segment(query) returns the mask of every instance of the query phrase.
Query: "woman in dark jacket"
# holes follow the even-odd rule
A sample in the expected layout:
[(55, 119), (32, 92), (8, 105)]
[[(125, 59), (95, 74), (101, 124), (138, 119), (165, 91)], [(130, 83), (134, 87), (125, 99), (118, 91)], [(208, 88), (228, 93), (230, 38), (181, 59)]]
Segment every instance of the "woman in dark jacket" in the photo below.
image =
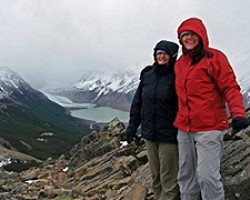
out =
[(169, 41), (162, 40), (154, 47), (154, 59), (155, 61), (152, 66), (145, 67), (141, 72), (140, 83), (133, 100), (130, 111), (130, 117), (129, 124), (127, 128), (127, 139), (129, 143), (138, 138), (136, 134), (138, 128), (141, 124), (141, 135), (145, 140), (150, 168), (152, 177), (152, 188), (155, 194), (155, 200), (175, 200), (179, 199), (179, 188), (177, 183), (178, 163), (177, 131), (177, 129), (173, 124), (178, 109), (177, 96), (175, 90), (175, 85), (174, 66), (177, 56), (179, 48), (177, 44)]

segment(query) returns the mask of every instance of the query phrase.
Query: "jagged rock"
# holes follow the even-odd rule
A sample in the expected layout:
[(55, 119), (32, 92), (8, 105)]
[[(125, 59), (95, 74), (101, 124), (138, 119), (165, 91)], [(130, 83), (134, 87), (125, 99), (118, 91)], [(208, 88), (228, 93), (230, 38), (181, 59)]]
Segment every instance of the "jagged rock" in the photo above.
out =
[(148, 190), (149, 189), (144, 186), (138, 185), (137, 185), (133, 187), (129, 193), (124, 196), (123, 200), (142, 200), (146, 199), (147, 194)]
[(25, 173), (21, 173), (20, 178), (24, 181), (32, 180), (36, 180), (38, 178), (39, 174), (40, 173), (36, 170), (37, 171), (25, 171), (28, 173), (23, 172)]
[(250, 138), (250, 126), (247, 127), (247, 128), (238, 132), (233, 131), (230, 127), (225, 134), (224, 139), (224, 141), (237, 140), (242, 139), (246, 139)]
[[(51, 199), (58, 200), (62, 199), (91, 200), (153, 200), (153, 193), (151, 187), (151, 177), (147, 157), (145, 143), (142, 141), (138, 143), (134, 142), (126, 146), (121, 147), (120, 142), (124, 138), (125, 126), (118, 119), (114, 119), (99, 132), (93, 131), (82, 139), (71, 151), (68, 159), (63, 155), (56, 159), (48, 159), (42, 163), (39, 167), (34, 167), (20, 173), (16, 173), (6, 172), (0, 169), (0, 199), (11, 199), (15, 200), (20, 199)], [(249, 129), (237, 133), (229, 141), (225, 141), (225, 153), (222, 160), (222, 179), (225, 189), (227, 200), (245, 200), (249, 198), (250, 194), (250, 148)]]
[(124, 132), (125, 127), (123, 123), (121, 122), (116, 118), (115, 119), (110, 122), (110, 123), (103, 127), (101, 131), (98, 133), (95, 131), (93, 131), (88, 135), (82, 138), (81, 142), (74, 147), (70, 152), (72, 156), (70, 160), (71, 164), (75, 166), (77, 166), (79, 162), (80, 163), (88, 161), (95, 157), (104, 155), (104, 154), (109, 152), (120, 147), (120, 136), (122, 132)]
[(249, 192), (250, 184), (250, 139), (246, 139), (248, 140), (242, 140), (230, 141), (225, 143), (225, 151), (224, 156), (222, 162), (222, 178), (224, 186), (226, 193), (226, 197), (231, 200), (236, 200), (240, 199), (244, 200), (249, 199), (250, 195), (250, 190)]

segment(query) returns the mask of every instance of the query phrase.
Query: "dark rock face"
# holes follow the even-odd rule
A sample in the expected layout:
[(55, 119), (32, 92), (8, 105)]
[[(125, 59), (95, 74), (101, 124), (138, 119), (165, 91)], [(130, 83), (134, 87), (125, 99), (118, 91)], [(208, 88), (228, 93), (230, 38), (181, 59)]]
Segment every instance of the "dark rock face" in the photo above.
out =
[(244, 139), (246, 140), (227, 141), (225, 144), (225, 148), (224, 157), (222, 163), (222, 178), (224, 185), (224, 190), (225, 188), (227, 198), (231, 200), (237, 200), (239, 199), (246, 200), (250, 198), (250, 194), (249, 190), (250, 186), (250, 139)]
[[(150, 184), (151, 177), (147, 161), (145, 144), (142, 140), (140, 144), (132, 143), (126, 146), (121, 146), (121, 138), (124, 138), (125, 130), (125, 126), (117, 119), (115, 119), (108, 124), (98, 133), (94, 131), (82, 138), (81, 142), (71, 149), (71, 156), (67, 160), (63, 155), (56, 160), (49, 159), (43, 163), (38, 167), (34, 167), (20, 173), (16, 173), (0, 170), (0, 199), (57, 199), (110, 200), (153, 200), (153, 195)], [(228, 129), (228, 136), (224, 146), (225, 152), (222, 162), (222, 179), (224, 186), (227, 200), (244, 200), (249, 199), (250, 193), (250, 140), (249, 135), (250, 131), (249, 128), (232, 136), (231, 131)]]

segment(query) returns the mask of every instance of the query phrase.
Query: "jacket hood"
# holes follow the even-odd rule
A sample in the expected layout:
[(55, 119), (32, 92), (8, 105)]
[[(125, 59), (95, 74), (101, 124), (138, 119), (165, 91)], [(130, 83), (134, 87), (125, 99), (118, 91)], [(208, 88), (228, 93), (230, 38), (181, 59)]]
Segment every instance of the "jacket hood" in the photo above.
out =
[(158, 50), (162, 50), (166, 52), (170, 55), (170, 59), (166, 66), (169, 66), (170, 68), (174, 68), (174, 65), (176, 61), (178, 54), (178, 50), (179, 48), (178, 44), (175, 43), (170, 41), (162, 40), (161, 41), (157, 43), (154, 49), (154, 54), (153, 54), (155, 62), (156, 64), (156, 51)]
[(197, 18), (193, 17), (182, 22), (178, 28), (178, 38), (180, 41), (180, 34), (184, 31), (192, 31), (199, 35), (202, 39), (204, 48), (205, 49), (207, 50), (209, 46), (209, 41), (207, 31), (205, 26), (201, 20)]
[(170, 41), (162, 40), (160, 41), (156, 44), (156, 45), (154, 49), (154, 54), (153, 54), (155, 62), (156, 62), (156, 51), (158, 50), (162, 50), (168, 53), (171, 57), (168, 64), (169, 65), (173, 67), (174, 64), (176, 60), (178, 55), (178, 51), (179, 47), (178, 44), (175, 43)]
[(158, 50), (162, 50), (168, 53), (172, 58), (177, 57), (179, 47), (178, 44), (175, 43), (170, 41), (162, 40), (161, 41), (157, 43), (154, 49), (154, 56), (156, 55), (156, 51)]

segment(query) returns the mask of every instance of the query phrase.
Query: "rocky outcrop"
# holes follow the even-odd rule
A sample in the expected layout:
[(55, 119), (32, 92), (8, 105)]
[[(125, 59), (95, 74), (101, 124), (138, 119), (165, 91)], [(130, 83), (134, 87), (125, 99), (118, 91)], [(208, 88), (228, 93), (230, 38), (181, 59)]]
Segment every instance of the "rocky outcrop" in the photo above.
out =
[[(149, 200), (153, 199), (153, 195), (150, 184), (151, 178), (147, 161), (146, 150), (144, 142), (137, 143), (133, 143), (126, 145), (120, 142), (124, 139), (125, 127), (118, 119), (114, 119), (99, 132), (93, 131), (82, 139), (75, 147), (71, 149), (69, 159), (62, 156), (56, 160), (49, 159), (41, 164), (39, 167), (33, 167), (20, 173), (0, 171), (0, 199), (66, 199), (89, 200)], [(247, 129), (234, 135), (230, 130), (228, 130), (224, 148), (225, 152), (222, 163), (222, 177), (226, 193), (226, 199), (231, 200), (245, 200), (249, 198), (250, 194), (250, 140), (249, 136), (250, 130)]]
[(224, 156), (222, 162), (222, 179), (226, 193), (227, 199), (232, 200), (236, 200), (240, 199), (242, 200), (246, 200), (250, 198), (250, 189), (249, 191), (250, 185), (250, 126), (245, 130), (243, 130), (236, 134), (235, 140), (231, 140), (225, 141), (224, 150)]

